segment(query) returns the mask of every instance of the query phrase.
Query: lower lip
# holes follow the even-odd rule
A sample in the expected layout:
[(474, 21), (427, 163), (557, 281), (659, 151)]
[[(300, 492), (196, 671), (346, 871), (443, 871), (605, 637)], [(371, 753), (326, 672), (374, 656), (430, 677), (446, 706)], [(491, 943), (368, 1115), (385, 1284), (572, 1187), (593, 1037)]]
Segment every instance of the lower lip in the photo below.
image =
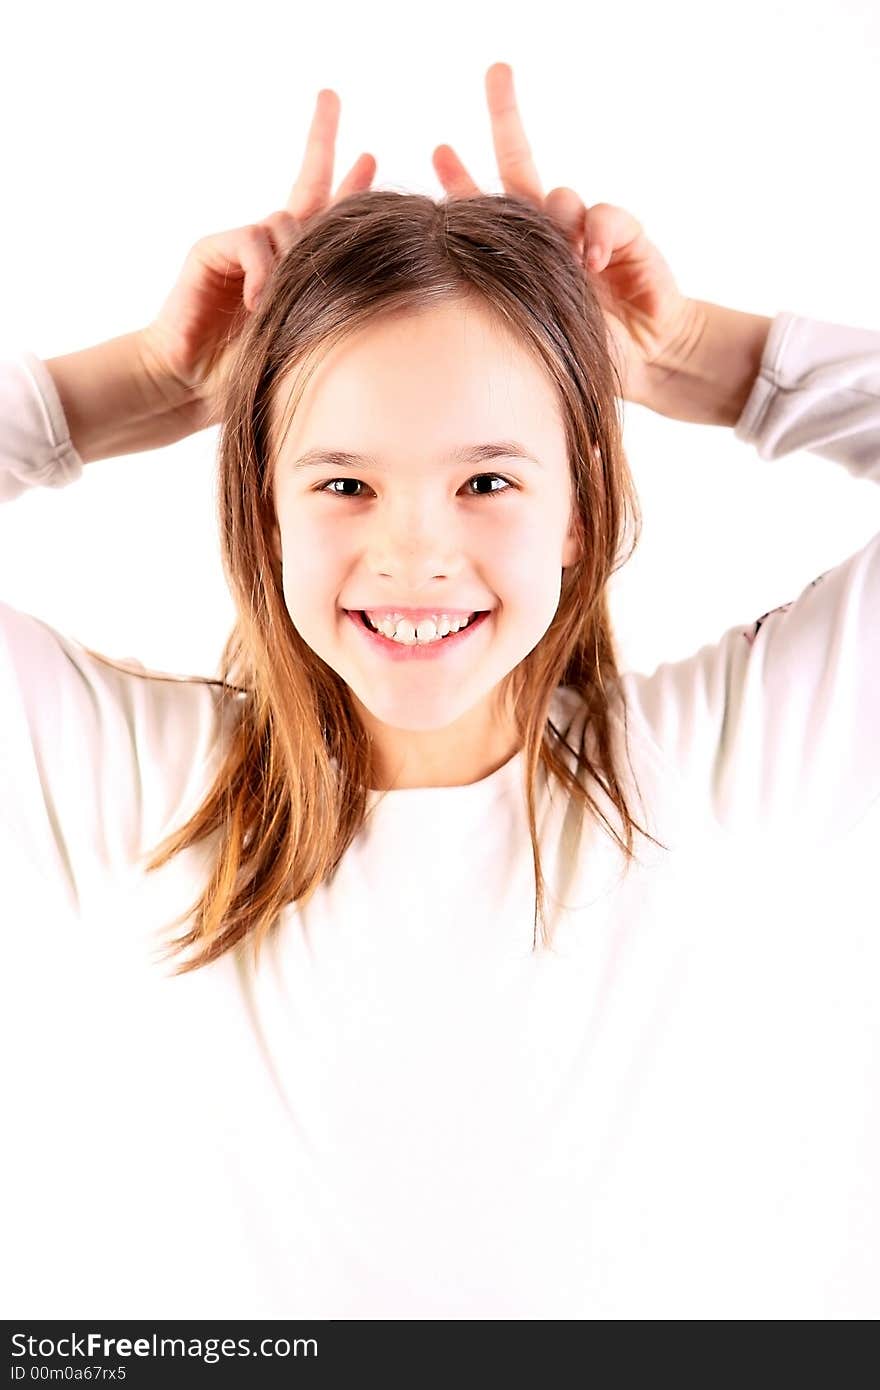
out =
[(445, 653), (462, 648), (472, 634), (482, 627), (486, 618), (490, 616), (489, 612), (480, 614), (463, 630), (439, 640), (423, 645), (417, 643), (407, 644), (396, 642), (380, 633), (375, 632), (364, 624), (360, 612), (345, 610), (363, 637), (369, 642), (370, 646), (389, 659), (397, 661), (428, 660), (437, 659)]

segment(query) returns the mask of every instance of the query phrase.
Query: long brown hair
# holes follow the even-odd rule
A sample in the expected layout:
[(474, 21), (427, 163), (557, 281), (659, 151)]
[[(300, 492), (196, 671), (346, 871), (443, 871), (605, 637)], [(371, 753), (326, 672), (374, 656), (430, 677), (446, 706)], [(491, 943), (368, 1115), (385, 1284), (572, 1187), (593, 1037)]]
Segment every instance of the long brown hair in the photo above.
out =
[[(564, 571), (559, 605), (546, 635), (504, 681), (520, 740), (536, 884), (535, 927), (549, 945), (544, 918), (545, 887), (537, 836), (535, 788), (539, 764), (609, 831), (631, 867), (634, 829), (654, 840), (631, 816), (616, 767), (609, 699), (619, 677), (605, 586), (636, 546), (642, 524), (622, 443), (621, 388), (600, 303), (559, 226), (548, 215), (516, 197), (485, 195), (438, 203), (427, 196), (369, 189), (301, 222), (297, 243), (277, 263), (258, 310), (245, 321), (222, 415), (218, 462), (218, 506), (224, 568), (238, 615), (221, 657), (219, 699), (237, 702), (231, 737), (211, 789), (194, 815), (155, 849), (146, 869), (150, 873), (212, 834), (217, 836), (213, 870), (199, 899), (168, 928), (190, 921), (188, 932), (168, 943), (167, 955), (193, 951), (174, 973), (190, 972), (249, 940), (255, 954), (287, 904), (304, 906), (334, 871), (365, 820), (371, 773), (371, 745), (345, 682), (309, 648), (293, 625), (286, 608), (273, 532), (271, 403), (295, 367), (315, 367), (328, 349), (381, 314), (415, 311), (445, 300), (476, 300), (541, 361), (559, 391), (572, 476), (580, 559)], [(571, 747), (549, 717), (550, 702), (560, 684), (576, 690), (587, 708), (579, 747)], [(604, 815), (588, 784), (592, 778), (620, 814), (624, 839)], [(620, 557), (629, 519), (634, 523), (632, 544)]]

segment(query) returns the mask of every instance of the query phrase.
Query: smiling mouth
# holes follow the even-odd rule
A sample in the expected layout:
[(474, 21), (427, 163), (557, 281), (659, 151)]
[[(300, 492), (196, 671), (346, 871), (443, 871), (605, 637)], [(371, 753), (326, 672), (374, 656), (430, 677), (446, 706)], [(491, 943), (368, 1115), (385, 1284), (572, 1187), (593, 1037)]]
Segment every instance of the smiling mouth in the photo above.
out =
[[(485, 615), (486, 610), (475, 610), (463, 618), (456, 618), (455, 621), (461, 624), (457, 631), (463, 630), (478, 618)], [(366, 610), (358, 610), (358, 614), (364, 624), (370, 631), (384, 634), (382, 627), (371, 620), (368, 616)], [(418, 626), (418, 622), (414, 619), (407, 619), (415, 630)], [(448, 631), (444, 636), (455, 635)], [(418, 621), (425, 621), (424, 618)]]
[(464, 626), (440, 636), (435, 633), (417, 639), (411, 624), (409, 634), (404, 637), (389, 637), (380, 629), (375, 628), (368, 620), (364, 610), (344, 610), (351, 620), (369, 637), (371, 644), (399, 658), (421, 656), (457, 648), (462, 642), (466, 642), (472, 632), (479, 628), (491, 614), (492, 610), (476, 610)]

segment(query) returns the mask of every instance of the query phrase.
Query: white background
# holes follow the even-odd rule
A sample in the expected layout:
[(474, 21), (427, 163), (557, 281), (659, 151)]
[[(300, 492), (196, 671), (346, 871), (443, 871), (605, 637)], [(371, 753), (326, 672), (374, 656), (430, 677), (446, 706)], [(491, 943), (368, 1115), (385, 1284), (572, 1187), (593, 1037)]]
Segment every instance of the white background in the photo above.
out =
[[(522, 116), (545, 187), (572, 185), (588, 204), (606, 201), (631, 209), (663, 252), (687, 294), (766, 315), (784, 311), (880, 329), (876, 147), (880, 12), (873, 0), (742, 0), (733, 8), (679, 0), (618, 6), (579, 4), (310, 5), (212, 2), (135, 7), (92, 3), (5, 7), (0, 33), (4, 62), (0, 115), (4, 136), (0, 353), (63, 354), (139, 327), (156, 314), (192, 243), (205, 234), (259, 219), (283, 203), (299, 165), (317, 91), (330, 85), (342, 99), (336, 182), (364, 150), (379, 159), (375, 185), (443, 196), (429, 159), (436, 143), (451, 143), (486, 191), (499, 191), (484, 99), (483, 74), (494, 60), (512, 63)], [(880, 493), (828, 462), (802, 454), (765, 464), (727, 430), (678, 424), (627, 405), (625, 441), (645, 517), (641, 545), (612, 588), (612, 608), (626, 667), (649, 671), (661, 660), (679, 658), (798, 595), (808, 582), (866, 543), (880, 526)], [(89, 464), (76, 486), (22, 496), (0, 515), (0, 596), (105, 653), (180, 672), (212, 673), (234, 615), (219, 561), (213, 501), (215, 431), (158, 452)], [(874, 876), (865, 867), (876, 852), (878, 817), (769, 891), (766, 907), (820, 924), (876, 917)], [(91, 1077), (108, 1050), (97, 1032), (87, 1045), (88, 1009), (62, 1011), (65, 1033), (45, 1038), (46, 1057), (19, 1055), (14, 1068), (23, 1095), (32, 1066), (44, 1086), (53, 1050), (64, 1037), (60, 1086)], [(21, 1202), (38, 1201), (54, 1179), (36, 1165)], [(40, 1306), (19, 1302), (16, 1310), (44, 1316), (64, 1313), (61, 1294)], [(67, 1163), (76, 1164), (77, 1136), (62, 1136)], [(40, 1111), (52, 1142), (51, 1097)], [(39, 1287), (40, 1252), (34, 1251), (33, 1288)]]

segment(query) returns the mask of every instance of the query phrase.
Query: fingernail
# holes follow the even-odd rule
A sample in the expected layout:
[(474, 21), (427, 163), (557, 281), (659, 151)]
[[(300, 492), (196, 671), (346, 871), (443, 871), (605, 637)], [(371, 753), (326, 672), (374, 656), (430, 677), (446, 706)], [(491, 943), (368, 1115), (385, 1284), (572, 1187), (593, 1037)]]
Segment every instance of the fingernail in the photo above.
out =
[(588, 257), (588, 265), (595, 269), (599, 265), (602, 259), (602, 252), (601, 248), (597, 243), (589, 248)]

